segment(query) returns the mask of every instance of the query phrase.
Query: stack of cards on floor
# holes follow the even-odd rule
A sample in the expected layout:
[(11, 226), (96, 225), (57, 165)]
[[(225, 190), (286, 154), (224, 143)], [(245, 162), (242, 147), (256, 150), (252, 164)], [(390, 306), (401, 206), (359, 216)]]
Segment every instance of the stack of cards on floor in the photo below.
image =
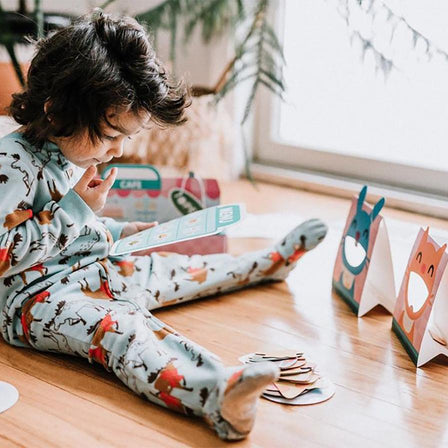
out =
[(280, 369), (280, 378), (275, 382), (270, 384), (261, 396), (275, 402), (292, 405), (303, 405), (319, 403), (327, 400), (332, 397), (335, 391), (334, 385), (327, 379), (322, 377), (318, 372), (315, 365), (305, 358), (303, 353), (289, 352), (285, 352), (276, 354), (254, 353), (242, 356), (239, 360), (244, 363), (268, 362), (274, 362)]

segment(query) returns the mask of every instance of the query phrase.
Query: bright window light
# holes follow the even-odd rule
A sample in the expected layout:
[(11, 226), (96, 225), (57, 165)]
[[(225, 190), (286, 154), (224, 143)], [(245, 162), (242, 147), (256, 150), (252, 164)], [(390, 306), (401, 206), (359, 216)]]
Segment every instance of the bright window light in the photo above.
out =
[[(341, 16), (341, 0), (285, 0), (284, 31), (284, 50), (287, 63), (285, 78), (287, 86), (286, 103), (281, 104), (275, 140), (293, 146), (404, 164), (419, 167), (448, 171), (448, 58), (436, 50), (429, 61), (423, 40), (418, 40), (414, 49), (412, 33), (403, 23), (397, 25), (393, 38), (390, 42), (391, 24), (380, 11), (375, 19), (373, 28), (364, 14), (351, 18), (363, 35), (373, 31), (373, 44), (395, 63), (388, 75), (378, 68), (372, 52), (368, 50), (362, 63), (361, 43), (356, 39), (350, 44), (350, 28)], [(385, 5), (430, 39), (435, 48), (448, 52), (448, 2), (444, 0), (375, 0), (376, 6)]]

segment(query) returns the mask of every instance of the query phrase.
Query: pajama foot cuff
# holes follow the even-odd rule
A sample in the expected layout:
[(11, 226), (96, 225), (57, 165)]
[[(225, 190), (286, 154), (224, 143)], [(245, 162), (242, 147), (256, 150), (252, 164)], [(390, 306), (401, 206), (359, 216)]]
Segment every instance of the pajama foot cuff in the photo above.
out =
[(226, 369), (226, 379), (212, 391), (203, 409), (204, 414), (204, 418), (222, 440), (237, 440), (244, 439), (250, 432), (253, 426), (256, 414), (256, 408), (259, 397), (268, 384), (276, 380), (279, 375), (278, 367), (271, 363), (267, 362), (239, 367), (234, 367)]

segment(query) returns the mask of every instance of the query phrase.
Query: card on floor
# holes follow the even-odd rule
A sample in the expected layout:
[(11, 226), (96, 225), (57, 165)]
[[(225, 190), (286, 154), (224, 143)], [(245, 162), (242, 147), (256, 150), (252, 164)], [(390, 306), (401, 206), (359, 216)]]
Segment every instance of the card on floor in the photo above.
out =
[(351, 206), (338, 251), (334, 267), (332, 284), (335, 291), (350, 307), (359, 317), (365, 314), (377, 305), (381, 305), (392, 314), (394, 306), (396, 294), (389, 238), (385, 222), (380, 214), (385, 202), (383, 197), (372, 207), (365, 202), (368, 187), (364, 186), (358, 197), (353, 198)]
[(267, 353), (258, 352), (254, 353), (254, 356), (259, 357), (264, 359), (268, 359), (283, 360), (299, 358), (303, 356), (303, 353), (297, 351), (291, 350), (283, 350), (277, 352), (275, 351)]
[(305, 405), (316, 404), (325, 401), (329, 399), (333, 396), (335, 392), (335, 388), (333, 384), (327, 379), (323, 379), (323, 383), (321, 387), (309, 391), (309, 392), (301, 394), (295, 398), (291, 399), (287, 399), (279, 396), (275, 396), (264, 394), (262, 394), (262, 397), (268, 400), (279, 403), (283, 404), (292, 405)]
[(298, 358), (300, 359), (287, 360), (281, 361), (277, 363), (281, 370), (282, 371), (294, 370), (303, 367), (307, 365), (307, 361), (304, 359)]
[(19, 398), (19, 394), (16, 388), (10, 384), (2, 381), (0, 381), (0, 413), (4, 412), (15, 404)]
[(310, 366), (305, 366), (295, 369), (281, 370), (280, 376), (285, 378), (289, 376), (302, 375), (309, 374), (314, 371), (314, 368)]
[(290, 383), (301, 384), (311, 384), (317, 381), (320, 377), (319, 375), (311, 371), (306, 374), (299, 374), (288, 376), (281, 376), (279, 377), (279, 381), (290, 382)]
[(441, 353), (448, 356), (448, 275), (447, 271), (448, 257), (446, 250), (447, 244), (439, 245), (429, 234), (429, 227), (425, 230), (420, 229), (410, 255), (395, 308), (392, 328), (415, 364), (419, 367)]
[(324, 386), (323, 382), (319, 380), (312, 384), (298, 384), (294, 385), (286, 383), (282, 383), (278, 382), (267, 388), (264, 393), (267, 395), (271, 395), (275, 396), (279, 394), (284, 398), (291, 400), (303, 394), (304, 392)]
[(280, 363), (284, 361), (286, 362), (286, 366), (288, 361), (294, 362), (298, 360), (304, 359), (303, 357), (303, 353), (291, 351), (286, 351), (282, 355), (281, 353), (277, 354), (270, 354), (268, 355), (264, 353), (260, 352), (254, 353), (250, 353), (242, 356), (238, 358), (240, 362), (246, 363), (253, 362), (266, 362), (268, 361)]

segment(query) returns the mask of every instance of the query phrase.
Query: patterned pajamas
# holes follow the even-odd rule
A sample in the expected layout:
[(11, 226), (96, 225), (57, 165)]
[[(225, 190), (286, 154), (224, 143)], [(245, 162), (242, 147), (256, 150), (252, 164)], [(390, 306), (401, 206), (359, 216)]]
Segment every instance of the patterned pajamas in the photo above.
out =
[(232, 438), (232, 429), (220, 416), (220, 407), (226, 389), (241, 376), (241, 367), (226, 368), (216, 356), (182, 336), (153, 316), (149, 311), (160, 307), (242, 287), (251, 283), (286, 277), (285, 273), (304, 251), (299, 249), (289, 257), (267, 250), (236, 257), (225, 254), (191, 257), (163, 252), (141, 257), (108, 257), (109, 248), (121, 232), (123, 224), (108, 218), (97, 218), (72, 188), (84, 171), (66, 160), (55, 144), (48, 142), (40, 149), (33, 146), (17, 132), (0, 139), (0, 290), (0, 323), (3, 338), (12, 345), (85, 357), (91, 362), (97, 362), (113, 372), (133, 391), (156, 403), (181, 412), (204, 416), (222, 438)]

